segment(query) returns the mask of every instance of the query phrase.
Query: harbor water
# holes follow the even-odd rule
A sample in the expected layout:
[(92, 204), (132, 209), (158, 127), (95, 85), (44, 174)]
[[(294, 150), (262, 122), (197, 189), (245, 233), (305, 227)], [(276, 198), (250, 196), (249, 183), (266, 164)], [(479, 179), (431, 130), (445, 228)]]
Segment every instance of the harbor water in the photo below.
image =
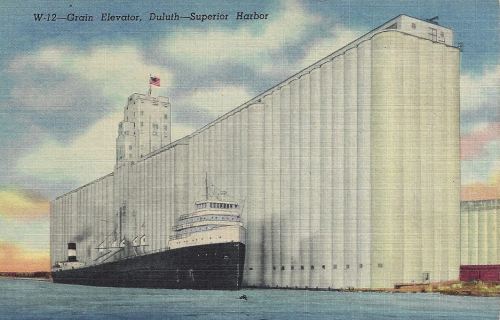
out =
[[(0, 279), (0, 319), (288, 319), (455, 319), (500, 319), (500, 299), (488, 297), (464, 297), (425, 293), (413, 294), (342, 292), (260, 289), (245, 289), (238, 291), (209, 291), (150, 289), (109, 288), (56, 284), (47, 281)], [(247, 300), (239, 299), (240, 295), (247, 295)]]

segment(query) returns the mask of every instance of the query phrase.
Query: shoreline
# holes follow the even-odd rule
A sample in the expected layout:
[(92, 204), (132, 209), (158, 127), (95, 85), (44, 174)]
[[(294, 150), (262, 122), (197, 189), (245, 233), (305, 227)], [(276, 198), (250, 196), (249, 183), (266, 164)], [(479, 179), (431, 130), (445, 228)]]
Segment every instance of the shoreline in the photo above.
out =
[(478, 289), (461, 289), (433, 287), (419, 288), (413, 288), (405, 290), (390, 288), (373, 289), (367, 288), (357, 288), (349, 289), (343, 288), (339, 289), (317, 288), (293, 288), (271, 287), (244, 287), (239, 290), (251, 289), (289, 290), (304, 291), (317, 291), (332, 292), (355, 293), (386, 293), (415, 294), (420, 293), (449, 295), (462, 296), (485, 297), (500, 297), (500, 285), (496, 285), (498, 286), (490, 292), (485, 292)]
[[(458, 296), (485, 297), (500, 297), (500, 283), (468, 282), (453, 281), (452, 282), (421, 284), (402, 284), (395, 288), (381, 288), (377, 289), (365, 288), (341, 288), (337, 289), (325, 288), (298, 288), (266, 287), (258, 287), (250, 286), (241, 288), (240, 290), (251, 289), (293, 290), (302, 291), (306, 290), (311, 291), (347, 292), (353, 292), (390, 293), (429, 293)], [(21, 280), (28, 280), (52, 282), (52, 278), (42, 277), (34, 277), (10, 276), (0, 275), (0, 279)]]
[(52, 282), (52, 280), (51, 278), (41, 277), (22, 277), (10, 276), (6, 276), (0, 275), (0, 279), (4, 279), (19, 280), (28, 280), (43, 281)]
[(320, 291), (341, 292), (361, 292), (384, 293), (429, 293), (460, 296), (489, 297), (500, 297), (500, 283), (490, 282), (473, 282), (451, 281), (445, 282), (428, 283), (410, 284), (400, 284), (393, 288), (318, 288), (302, 288), (280, 287), (258, 287), (252, 286), (241, 288), (244, 289), (262, 289), (295, 290)]

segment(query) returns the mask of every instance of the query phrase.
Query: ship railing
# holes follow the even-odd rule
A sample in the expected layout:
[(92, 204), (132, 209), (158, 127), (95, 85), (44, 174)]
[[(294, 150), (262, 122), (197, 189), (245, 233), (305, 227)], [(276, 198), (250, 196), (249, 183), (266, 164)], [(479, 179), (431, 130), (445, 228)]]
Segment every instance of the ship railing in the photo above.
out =
[[(224, 222), (240, 222), (242, 218), (238, 215), (239, 216), (233, 215), (217, 215), (213, 214), (215, 215), (207, 215), (204, 219), (199, 219), (195, 221), (189, 223), (185, 223), (177, 224), (171, 227), (171, 231), (176, 231), (187, 228), (192, 227), (197, 223), (203, 223)], [(225, 219), (207, 219), (206, 217), (230, 217), (235, 218), (235, 220)]]
[[(214, 215), (235, 216), (240, 216), (240, 212), (234, 209), (220, 208), (203, 208), (191, 213), (185, 214), (180, 215), (176, 220), (180, 222), (182, 220), (192, 218), (201, 217), (207, 215)], [(200, 211), (209, 212), (205, 214), (199, 214)]]
[[(192, 223), (182, 224), (175, 225), (171, 227), (172, 232), (173, 231), (176, 231), (187, 228), (192, 227), (193, 227), (195, 222)], [(195, 221), (198, 222), (200, 221)]]
[(209, 225), (210, 228), (196, 231), (194, 231), (187, 233), (177, 234), (169, 236), (169, 240), (175, 240), (185, 238), (191, 235), (196, 233), (205, 232), (211, 230), (218, 229), (216, 228), (231, 226), (227, 224), (220, 225), (214, 224), (213, 225)]
[[(236, 224), (241, 223), (240, 219), (236, 220), (214, 220), (198, 221), (193, 223), (181, 225), (178, 225), (171, 227), (171, 230), (175, 232), (191, 228), (210, 226), (212, 226), (212, 228), (217, 227), (224, 226), (228, 226)], [(204, 231), (206, 230), (202, 230), (198, 231), (194, 231), (192, 232), (197, 232)], [(198, 223), (203, 223), (201, 224), (195, 225)]]
[(169, 236), (169, 240), (175, 240), (185, 238), (197, 232), (191, 232), (193, 233), (188, 233), (173, 235)]

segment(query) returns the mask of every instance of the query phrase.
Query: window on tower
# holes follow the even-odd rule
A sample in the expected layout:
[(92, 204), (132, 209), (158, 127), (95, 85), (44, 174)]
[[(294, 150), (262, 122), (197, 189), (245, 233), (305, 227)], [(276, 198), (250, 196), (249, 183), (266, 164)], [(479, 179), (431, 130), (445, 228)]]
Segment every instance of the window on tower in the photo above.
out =
[(433, 28), (428, 28), (430, 29), (430, 33), (429, 34), (432, 41), (436, 42), (437, 40), (437, 29)]

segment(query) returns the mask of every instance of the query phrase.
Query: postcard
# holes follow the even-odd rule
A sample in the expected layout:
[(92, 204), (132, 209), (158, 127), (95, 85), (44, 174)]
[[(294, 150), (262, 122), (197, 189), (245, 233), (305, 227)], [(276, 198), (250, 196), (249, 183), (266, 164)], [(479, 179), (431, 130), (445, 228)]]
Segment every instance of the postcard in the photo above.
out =
[(500, 2), (428, 1), (289, 0), (236, 2), (232, 1), (47, 1), (1, 2), (0, 75), (0, 252), (0, 319), (112, 318), (283, 319), (386, 319), (476, 318), (493, 319), (500, 317), (500, 106)]

